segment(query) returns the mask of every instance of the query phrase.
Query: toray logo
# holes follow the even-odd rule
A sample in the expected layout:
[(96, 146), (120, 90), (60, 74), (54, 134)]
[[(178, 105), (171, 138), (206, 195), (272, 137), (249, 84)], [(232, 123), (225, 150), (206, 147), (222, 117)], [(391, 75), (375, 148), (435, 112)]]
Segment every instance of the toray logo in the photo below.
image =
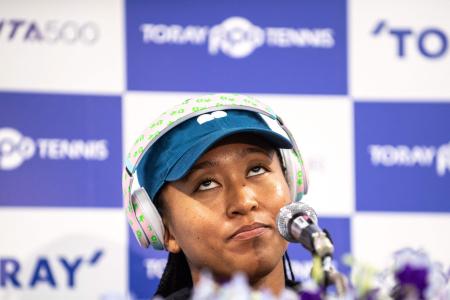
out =
[(220, 52), (232, 58), (238, 59), (246, 57), (259, 47), (265, 45), (269, 47), (286, 48), (298, 47), (299, 48), (333, 48), (335, 44), (334, 34), (334, 30), (328, 27), (320, 28), (304, 28), (270, 27), (262, 28), (253, 24), (248, 20), (242, 17), (230, 17), (221, 23), (210, 28), (208, 26), (192, 25), (183, 26), (175, 24), (141, 24), (140, 29), (142, 33), (142, 41), (147, 44), (151, 43), (159, 45), (167, 44), (178, 45), (203, 45), (207, 43), (208, 47), (208, 51), (210, 55), (216, 55)]
[[(0, 257), (0, 289), (11, 288), (20, 289), (29, 288), (31, 289), (43, 286), (54, 288), (60, 288), (64, 287), (73, 289), (77, 287), (77, 279), (80, 273), (86, 274), (89, 270), (98, 265), (101, 259), (104, 254), (103, 250), (98, 249), (86, 257), (81, 256), (69, 257), (63, 256), (53, 257), (39, 256), (32, 264), (31, 272), (23, 272), (24, 263), (29, 266), (31, 262), (22, 262), (16, 258), (8, 257)], [(56, 278), (55, 273), (59, 274), (64, 273), (66, 278)]]
[(435, 165), (437, 175), (441, 177), (450, 172), (450, 143), (449, 143), (438, 146), (440, 147), (430, 146), (414, 146), (410, 147), (405, 145), (369, 145), (368, 150), (372, 165), (376, 166), (391, 167), (431, 167)]
[(85, 140), (77, 139), (73, 140), (49, 138), (39, 138), (35, 140), (29, 137), (23, 136), (20, 132), (13, 128), (0, 128), (0, 170), (12, 170), (17, 168), (27, 160), (31, 159), (37, 152), (41, 159), (59, 160), (63, 159), (76, 160), (104, 160), (108, 158), (109, 154), (108, 146), (106, 140)]
[(9, 42), (19, 41), (30, 42), (44, 42), (52, 44), (56, 43), (73, 45), (77, 44), (86, 45), (90, 45), (94, 44), (98, 41), (100, 34), (99, 26), (92, 22), (80, 22), (65, 20), (66, 21), (56, 20), (51, 20), (39, 22), (33, 20), (19, 19), (0, 19), (0, 42), (5, 40)]
[(448, 39), (446, 33), (441, 28), (435, 27), (426, 27), (418, 30), (407, 27), (395, 26), (389, 26), (384, 20), (380, 20), (375, 26), (371, 34), (377, 37), (386, 37), (393, 40), (396, 46), (396, 55), (401, 58), (406, 58), (414, 51), (429, 59), (437, 59), (442, 57), (447, 53), (448, 45)]

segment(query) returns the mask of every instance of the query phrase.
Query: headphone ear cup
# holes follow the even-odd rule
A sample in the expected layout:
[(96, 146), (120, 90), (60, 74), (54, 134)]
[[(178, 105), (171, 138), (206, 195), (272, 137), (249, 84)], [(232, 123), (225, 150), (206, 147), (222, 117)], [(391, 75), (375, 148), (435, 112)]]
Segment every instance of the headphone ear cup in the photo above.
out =
[(139, 243), (142, 247), (147, 248), (151, 245), (156, 250), (164, 250), (164, 228), (161, 217), (153, 203), (144, 188), (139, 188), (132, 193), (131, 199), (134, 211), (134, 215), (136, 220), (135, 222), (129, 222)]
[(303, 195), (307, 193), (307, 182), (305, 170), (300, 157), (291, 149), (280, 149), (280, 153), (282, 158), (285, 169), (287, 182), (291, 193), (291, 198), (294, 203), (302, 199)]

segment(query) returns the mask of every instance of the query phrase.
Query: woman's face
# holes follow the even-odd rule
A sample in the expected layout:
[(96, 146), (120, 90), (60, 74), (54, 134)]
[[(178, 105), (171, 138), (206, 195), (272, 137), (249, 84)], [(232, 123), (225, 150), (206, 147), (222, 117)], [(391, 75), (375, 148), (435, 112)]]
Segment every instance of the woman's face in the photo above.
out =
[(290, 202), (290, 195), (277, 154), (271, 147), (252, 136), (241, 135), (225, 139), (202, 156), (194, 165), (186, 176), (180, 180), (166, 185), (161, 192), (163, 204), (163, 218), (166, 229), (166, 245), (169, 251), (176, 252), (183, 250), (188, 260), (194, 282), (198, 279), (199, 272), (204, 269), (210, 270), (218, 280), (227, 279), (238, 270), (246, 273), (251, 282), (265, 277), (275, 270), (282, 273), (277, 275), (283, 278), (282, 257), (287, 247), (287, 243), (277, 232), (275, 220), (280, 208)]

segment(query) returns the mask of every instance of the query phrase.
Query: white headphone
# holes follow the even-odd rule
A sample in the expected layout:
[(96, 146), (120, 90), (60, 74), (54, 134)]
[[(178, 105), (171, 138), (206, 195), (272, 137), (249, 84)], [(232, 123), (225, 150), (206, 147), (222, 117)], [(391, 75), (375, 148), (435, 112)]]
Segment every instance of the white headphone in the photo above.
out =
[(160, 216), (153, 202), (143, 187), (133, 188), (133, 183), (138, 165), (143, 161), (143, 157), (153, 144), (167, 132), (186, 120), (214, 111), (241, 110), (255, 112), (277, 121), (279, 127), (285, 132), (293, 146), (293, 149), (279, 149), (286, 174), (285, 175), (291, 194), (292, 201), (300, 201), (303, 195), (307, 193), (308, 188), (306, 175), (302, 159), (296, 143), (291, 133), (284, 125), (280, 117), (275, 114), (270, 107), (249, 96), (234, 94), (215, 94), (186, 100), (179, 105), (165, 112), (157, 119), (138, 137), (126, 158), (122, 179), (123, 195), (128, 221), (141, 247), (148, 248), (150, 244), (155, 249), (164, 250), (164, 227)]

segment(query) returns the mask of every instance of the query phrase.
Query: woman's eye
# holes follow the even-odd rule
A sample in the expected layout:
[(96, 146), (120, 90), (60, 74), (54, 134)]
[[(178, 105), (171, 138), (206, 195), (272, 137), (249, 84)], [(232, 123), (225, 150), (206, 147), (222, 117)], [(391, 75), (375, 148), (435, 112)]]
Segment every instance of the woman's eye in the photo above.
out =
[(218, 186), (218, 185), (215, 181), (211, 180), (205, 180), (198, 186), (197, 190), (202, 191), (212, 189)]
[(251, 168), (248, 174), (249, 177), (258, 175), (262, 174), (266, 172), (266, 169), (260, 166), (256, 166), (256, 167)]

